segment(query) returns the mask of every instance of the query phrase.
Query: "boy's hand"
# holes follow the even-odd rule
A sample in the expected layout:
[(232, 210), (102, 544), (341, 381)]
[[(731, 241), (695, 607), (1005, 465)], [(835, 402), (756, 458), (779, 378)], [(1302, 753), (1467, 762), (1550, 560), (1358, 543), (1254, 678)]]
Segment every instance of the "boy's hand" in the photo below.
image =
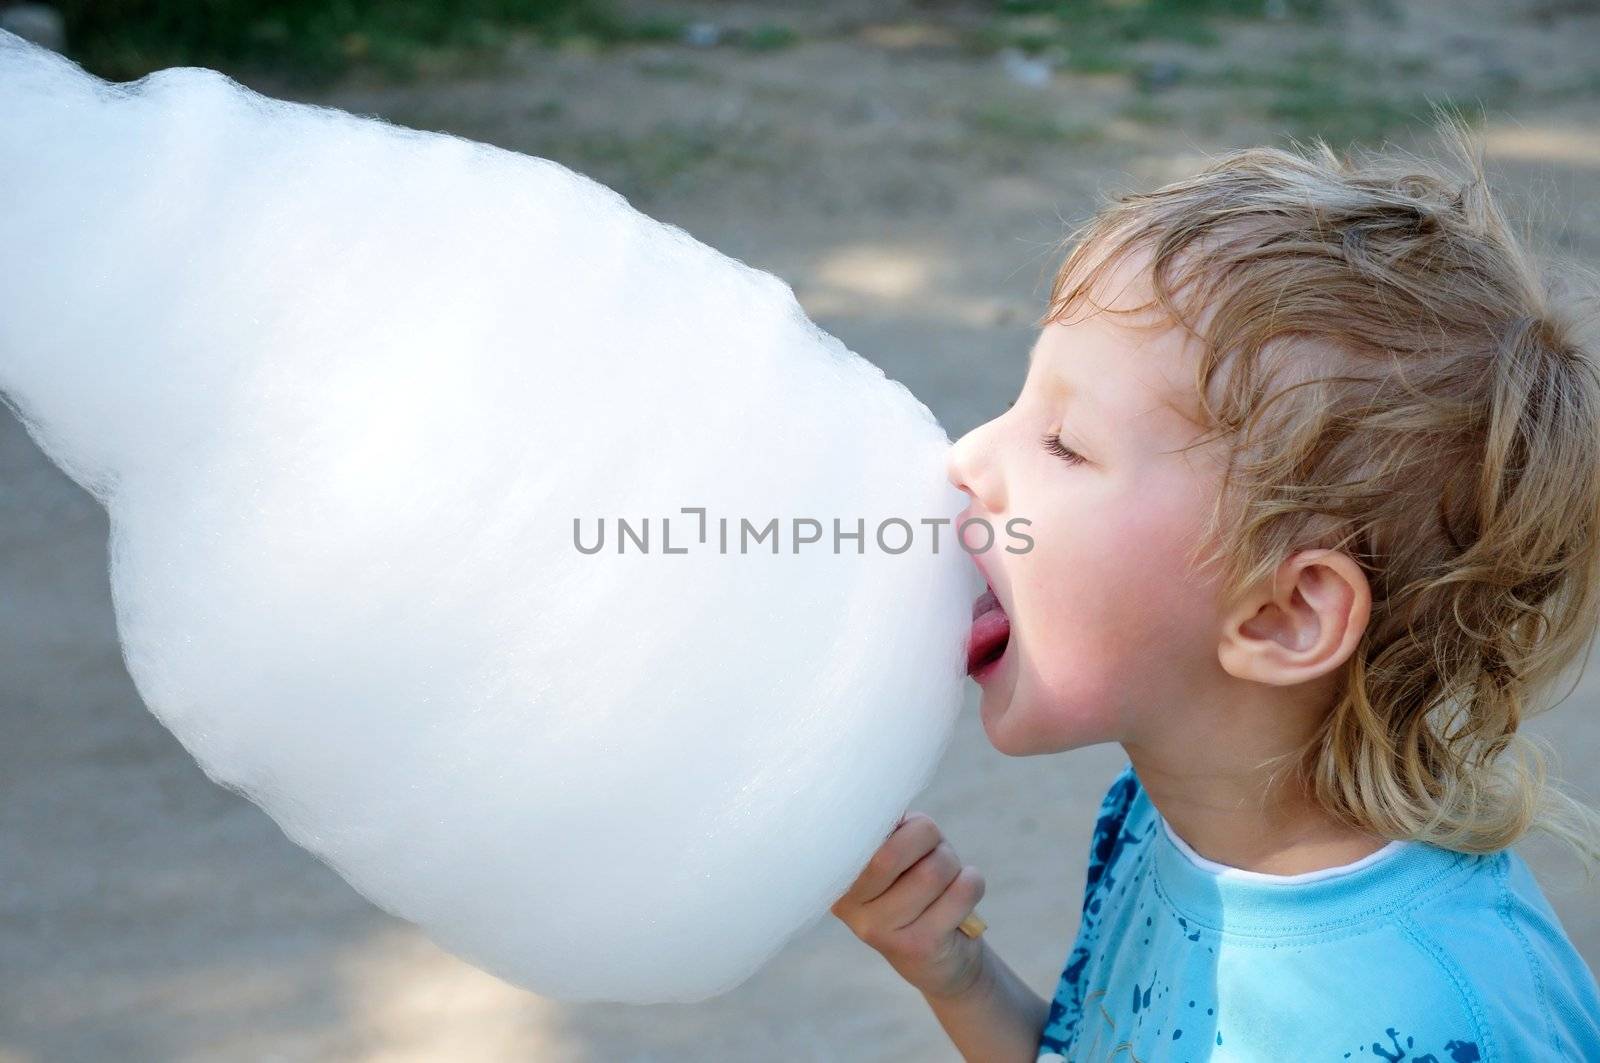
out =
[(854, 884), (830, 909), (864, 942), (878, 951), (906, 981), (929, 997), (952, 997), (964, 992), (976, 983), (982, 969), (983, 943), (956, 929), (984, 895), (985, 882), (975, 867), (963, 866), (933, 820), (920, 812), (909, 812), (872, 858)]

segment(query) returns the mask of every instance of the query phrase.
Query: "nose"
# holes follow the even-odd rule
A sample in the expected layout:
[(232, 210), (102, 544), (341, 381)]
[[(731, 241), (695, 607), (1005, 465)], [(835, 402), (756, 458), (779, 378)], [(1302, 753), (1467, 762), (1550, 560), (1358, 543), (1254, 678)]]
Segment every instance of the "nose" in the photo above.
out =
[(971, 496), (974, 502), (969, 511), (980, 507), (990, 513), (1001, 513), (1006, 502), (1003, 478), (998, 457), (999, 426), (1003, 415), (970, 431), (953, 444), (947, 459), (947, 477), (954, 486)]

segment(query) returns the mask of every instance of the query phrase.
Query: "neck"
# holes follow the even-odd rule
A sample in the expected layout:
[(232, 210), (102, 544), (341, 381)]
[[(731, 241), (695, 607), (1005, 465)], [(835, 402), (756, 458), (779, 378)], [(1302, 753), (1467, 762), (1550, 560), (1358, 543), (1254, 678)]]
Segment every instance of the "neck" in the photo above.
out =
[(1209, 710), (1192, 704), (1184, 716), (1190, 727), (1164, 730), (1158, 743), (1124, 740), (1122, 744), (1148, 796), (1175, 833), (1201, 856), (1227, 866), (1269, 874), (1290, 875), (1344, 865), (1376, 851), (1387, 843), (1382, 837), (1350, 828), (1329, 815), (1297, 781), (1289, 756), (1311, 733), (1328, 703), (1280, 688), (1252, 691), (1218, 702), (1227, 708)]

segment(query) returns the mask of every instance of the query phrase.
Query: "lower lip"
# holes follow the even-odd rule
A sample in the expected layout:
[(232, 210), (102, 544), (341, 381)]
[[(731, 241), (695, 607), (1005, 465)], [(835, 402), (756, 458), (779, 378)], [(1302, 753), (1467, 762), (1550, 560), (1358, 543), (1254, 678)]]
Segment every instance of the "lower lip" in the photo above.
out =
[(999, 667), (1009, 650), (1009, 645), (1006, 650), (989, 662), (981, 666), (969, 675), (972, 679), (981, 684), (985, 682)]

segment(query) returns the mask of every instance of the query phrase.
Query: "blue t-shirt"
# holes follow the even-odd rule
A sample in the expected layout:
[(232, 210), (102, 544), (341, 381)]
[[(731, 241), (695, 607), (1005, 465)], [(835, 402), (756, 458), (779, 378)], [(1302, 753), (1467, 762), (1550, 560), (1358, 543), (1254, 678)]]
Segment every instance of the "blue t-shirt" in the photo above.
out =
[(1595, 982), (1521, 858), (1508, 850), (1480, 857), (1413, 842), (1399, 843), (1330, 875), (1294, 876), (1283, 882), (1246, 872), (1210, 870), (1167, 829), (1129, 764), (1114, 781), (1102, 805), (1091, 848), (1080, 929), (1060, 979), (1038, 1047), (1039, 1061), (1081, 1063), (1200, 1060), (1461, 1063), (1561, 1060), (1600, 1061), (1600, 999)]

